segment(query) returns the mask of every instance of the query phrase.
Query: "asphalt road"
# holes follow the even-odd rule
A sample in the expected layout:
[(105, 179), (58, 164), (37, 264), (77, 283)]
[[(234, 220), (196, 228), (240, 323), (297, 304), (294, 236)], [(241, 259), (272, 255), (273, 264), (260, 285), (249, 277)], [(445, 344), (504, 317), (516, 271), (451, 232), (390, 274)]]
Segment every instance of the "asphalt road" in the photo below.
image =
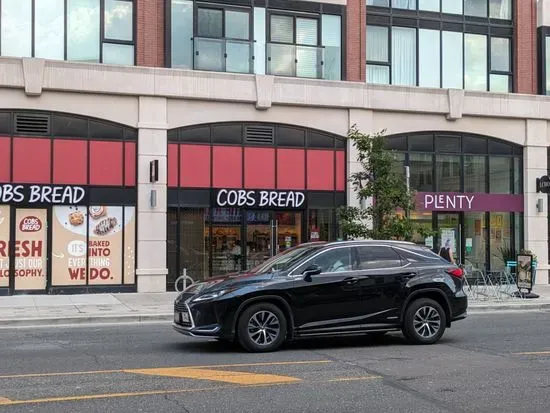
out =
[(548, 412), (550, 408), (550, 311), (533, 313), (472, 315), (449, 330), (439, 344), (432, 346), (407, 345), (401, 335), (395, 334), (376, 341), (366, 337), (301, 341), (288, 345), (277, 353), (249, 354), (217, 342), (183, 337), (172, 331), (170, 325), (155, 324), (39, 329), (0, 329), (0, 412), (198, 412), (202, 413), (219, 412), (301, 412), (420, 412), (424, 413), (463, 412)]

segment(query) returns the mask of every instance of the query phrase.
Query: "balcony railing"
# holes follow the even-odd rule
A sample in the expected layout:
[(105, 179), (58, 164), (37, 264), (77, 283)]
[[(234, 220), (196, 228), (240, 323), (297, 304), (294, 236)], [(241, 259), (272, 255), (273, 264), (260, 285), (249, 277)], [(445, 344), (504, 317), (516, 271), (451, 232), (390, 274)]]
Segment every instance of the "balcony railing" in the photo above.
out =
[(271, 43), (267, 43), (267, 68), (266, 72), (269, 74), (282, 76), (312, 78), (320, 79), (324, 78), (324, 62), (325, 48), (316, 46), (306, 46), (287, 44)]
[(256, 44), (252, 41), (216, 38), (195, 37), (191, 39), (193, 46), (193, 67), (197, 70), (239, 73), (251, 74), (255, 73), (255, 50), (260, 59), (264, 60), (263, 50), (265, 50), (265, 64), (257, 62), (260, 71), (271, 75), (319, 79), (341, 80), (340, 67), (341, 57), (340, 48), (330, 47), (309, 46), (275, 43), (268, 43), (264, 45)]
[(199, 70), (240, 73), (253, 73), (254, 69), (253, 42), (240, 40), (196, 37), (192, 39), (194, 50), (194, 69)]

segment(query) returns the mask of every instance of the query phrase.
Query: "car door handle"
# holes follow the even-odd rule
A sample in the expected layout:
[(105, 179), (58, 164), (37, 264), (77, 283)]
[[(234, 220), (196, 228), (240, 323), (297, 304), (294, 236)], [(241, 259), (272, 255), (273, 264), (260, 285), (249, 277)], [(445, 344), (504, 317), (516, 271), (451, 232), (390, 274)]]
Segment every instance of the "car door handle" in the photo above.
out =
[(344, 279), (344, 282), (349, 285), (357, 283), (360, 279), (357, 277), (349, 277)]
[(400, 274), (402, 278), (403, 278), (407, 279), (412, 278), (417, 275), (416, 273), (412, 272), (407, 272), (409, 273), (404, 273)]

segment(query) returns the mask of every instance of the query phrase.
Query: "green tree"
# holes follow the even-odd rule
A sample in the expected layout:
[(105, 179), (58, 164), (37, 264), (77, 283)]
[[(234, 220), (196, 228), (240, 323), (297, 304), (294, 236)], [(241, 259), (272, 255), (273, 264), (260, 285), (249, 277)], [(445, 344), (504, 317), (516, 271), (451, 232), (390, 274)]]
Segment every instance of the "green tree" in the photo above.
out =
[(372, 135), (362, 134), (355, 125), (348, 131), (348, 137), (357, 151), (357, 160), (361, 169), (351, 175), (350, 180), (361, 204), (371, 200), (369, 204), (364, 207), (345, 206), (338, 209), (338, 216), (341, 229), (346, 239), (362, 238), (388, 240), (388, 239), (411, 240), (415, 232), (426, 235), (428, 230), (416, 224), (409, 218), (409, 212), (414, 210), (414, 194), (407, 190), (405, 175), (396, 173), (393, 169), (393, 155), (391, 151), (385, 149), (385, 130)]

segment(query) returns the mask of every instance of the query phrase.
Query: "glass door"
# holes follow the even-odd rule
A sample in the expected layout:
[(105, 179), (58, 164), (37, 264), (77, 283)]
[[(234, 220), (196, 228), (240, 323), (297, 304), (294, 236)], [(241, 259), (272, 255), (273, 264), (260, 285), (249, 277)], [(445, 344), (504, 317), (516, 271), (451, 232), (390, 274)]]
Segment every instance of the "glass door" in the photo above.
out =
[(17, 208), (15, 211), (15, 219), (12, 224), (16, 227), (12, 230), (15, 235), (14, 247), (10, 254), (13, 261), (13, 265), (12, 276), (14, 279), (13, 283), (15, 291), (34, 291), (45, 290), (47, 286), (47, 275), (48, 267), (47, 263), (48, 237), (48, 216), (47, 209), (37, 209)]
[(443, 247), (450, 248), (451, 252), (456, 263), (462, 263), (462, 236), (461, 213), (437, 213), (437, 227), (438, 243), (435, 250), (438, 254)]
[(245, 269), (250, 269), (260, 264), (275, 255), (302, 242), (302, 212), (282, 212), (260, 211), (249, 210), (246, 214), (245, 226), (246, 238), (246, 256)]

